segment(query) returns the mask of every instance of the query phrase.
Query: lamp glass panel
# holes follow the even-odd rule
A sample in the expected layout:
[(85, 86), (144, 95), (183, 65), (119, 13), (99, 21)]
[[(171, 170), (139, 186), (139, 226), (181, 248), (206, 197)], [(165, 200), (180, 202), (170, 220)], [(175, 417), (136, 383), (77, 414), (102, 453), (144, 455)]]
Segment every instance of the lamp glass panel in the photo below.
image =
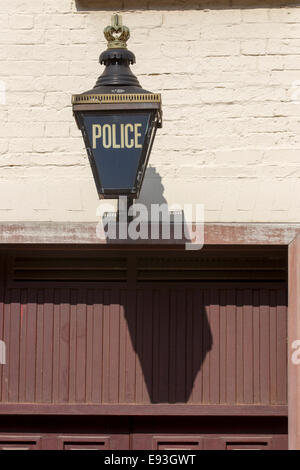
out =
[(135, 187), (136, 181), (136, 177), (142, 156), (145, 156), (144, 148), (147, 134), (151, 125), (151, 112), (119, 112), (118, 114), (106, 112), (90, 112), (81, 112), (81, 121), (86, 133), (86, 144), (89, 148), (89, 152), (94, 161), (94, 168), (97, 172), (102, 190), (129, 190)]

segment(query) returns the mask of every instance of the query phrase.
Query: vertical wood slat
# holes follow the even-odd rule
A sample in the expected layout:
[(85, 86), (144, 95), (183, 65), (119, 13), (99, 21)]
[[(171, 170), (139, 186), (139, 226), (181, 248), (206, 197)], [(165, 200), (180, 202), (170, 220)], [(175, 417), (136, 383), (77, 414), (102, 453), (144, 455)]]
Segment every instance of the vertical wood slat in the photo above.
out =
[(70, 308), (70, 321), (69, 354), (69, 401), (74, 404), (76, 400), (76, 349), (77, 335), (76, 331), (77, 325), (77, 305), (78, 293), (77, 289), (71, 289), (70, 296), (71, 301)]
[(94, 303), (93, 307), (92, 340), (92, 363), (87, 363), (87, 369), (91, 365), (92, 375), (92, 384), (91, 401), (94, 403), (101, 403), (102, 401), (103, 368), (103, 292), (99, 292), (99, 290), (93, 290), (93, 297)]
[(159, 290), (154, 288), (153, 291), (153, 357), (152, 359), (153, 363), (152, 367), (153, 373), (153, 378), (152, 401), (155, 403), (159, 402), (159, 363), (160, 359), (159, 348), (159, 329), (160, 321), (159, 300), (160, 302)]
[[(135, 401), (138, 403), (143, 403), (143, 385), (144, 381), (142, 365), (143, 365), (143, 332), (144, 310), (144, 293), (138, 290), (137, 295), (137, 305), (136, 328), (136, 332), (135, 341), (136, 347), (135, 347), (137, 358), (136, 368), (135, 387)], [(129, 329), (132, 328), (130, 324)]]
[(219, 291), (216, 289), (211, 289), (210, 321), (211, 334), (214, 340), (214, 346), (210, 352), (209, 351), (210, 357), (210, 403), (216, 404), (220, 403), (220, 327), (219, 304)]
[[(175, 349), (174, 352), (170, 350), (170, 355), (175, 353), (176, 357), (176, 402), (180, 402), (184, 403), (187, 400), (185, 387), (186, 383), (186, 320), (187, 316), (186, 307), (185, 291), (182, 287), (181, 289), (177, 289), (177, 299), (176, 332), (177, 332)], [(170, 310), (170, 318), (174, 316)]]
[(151, 403), (153, 381), (152, 370), (152, 359), (153, 355), (152, 342), (153, 333), (152, 314), (152, 300), (151, 291), (147, 291), (144, 295), (143, 322), (143, 366), (143, 403)]
[[(276, 385), (277, 395), (276, 399), (277, 403), (282, 404), (287, 403), (287, 365), (288, 357), (287, 359), (288, 349), (287, 334), (288, 324), (286, 304), (287, 304), (287, 293), (285, 289), (282, 288), (277, 290), (277, 306), (276, 310), (277, 318), (277, 353), (276, 360), (277, 370)], [(284, 376), (285, 380), (282, 379)]]
[(202, 365), (202, 395), (203, 403), (210, 403), (210, 354), (208, 354), (210, 340), (211, 330), (210, 324), (211, 320), (210, 303), (210, 289), (204, 289), (203, 294), (203, 307), (202, 330), (202, 342), (203, 340), (202, 349), (202, 356), (203, 360)]
[(2, 367), (1, 402), (108, 403), (240, 403), (286, 403), (287, 386), (286, 381), (287, 356), (286, 345), (287, 313), (285, 288), (244, 289), (204, 288), (195, 283), (185, 288), (181, 286), (131, 289), (99, 290), (77, 288), (67, 289), (11, 289), (7, 291), (2, 324), (2, 335), (8, 346), (8, 364)]
[(10, 402), (17, 402), (19, 398), (19, 372), (20, 362), (19, 360), (20, 352), (20, 289), (12, 289), (11, 294), (11, 302), (10, 317), (11, 315), (10, 326), (9, 344), (10, 352), (10, 359), (8, 363), (9, 373), (9, 387), (8, 394)]
[(225, 289), (220, 289), (219, 299), (220, 305), (220, 365), (220, 403), (222, 404), (226, 403), (226, 374), (227, 366), (226, 368), (227, 350), (227, 318), (226, 313), (227, 297), (227, 293)]
[(268, 294), (265, 288), (260, 291), (260, 326), (259, 330), (260, 336), (260, 392), (261, 403), (266, 404), (270, 402), (270, 311)]
[(26, 357), (26, 394), (25, 401), (30, 402), (34, 402), (36, 398), (35, 392), (36, 388), (36, 356), (37, 352), (36, 349), (37, 327), (37, 289), (31, 289), (28, 293), (28, 297), (27, 315), (26, 319), (27, 323), (27, 334)]
[(169, 296), (169, 290), (161, 289), (159, 293), (160, 294), (159, 313), (159, 347), (158, 384), (158, 401), (163, 403), (168, 402), (168, 395), (169, 373), (169, 356), (170, 352), (169, 347), (169, 327), (170, 323)]
[(170, 316), (169, 339), (169, 349), (170, 353), (169, 364), (169, 383), (168, 387), (169, 391), (169, 403), (176, 403), (176, 383), (177, 379), (176, 372), (176, 363), (177, 357), (176, 353), (177, 321), (177, 316), (178, 312), (177, 307), (177, 290), (170, 290)]
[(189, 382), (193, 384), (192, 393), (192, 403), (203, 403), (203, 364), (204, 356), (203, 352), (204, 332), (204, 325), (207, 325), (207, 319), (204, 305), (203, 294), (203, 290), (199, 289), (194, 289), (193, 296), (193, 321), (192, 344), (192, 376)]
[(244, 291), (239, 288), (236, 292), (236, 375), (236, 403), (244, 403), (244, 369), (243, 365), (244, 361), (244, 346), (243, 348), (244, 340), (244, 328), (243, 330), (244, 318), (243, 306), (244, 300)]
[[(187, 316), (186, 323), (186, 383), (185, 396), (190, 402), (194, 402), (194, 393), (189, 391), (193, 390), (194, 379), (193, 374), (193, 331), (195, 327), (194, 322), (194, 290), (187, 288), (185, 292), (186, 300), (186, 312)], [(200, 358), (201, 361), (201, 355)]]
[(109, 403), (118, 403), (119, 399), (119, 325), (120, 327), (119, 320), (120, 313), (119, 298), (119, 293), (115, 290), (111, 290), (110, 318), (109, 325), (109, 363), (110, 367), (109, 374)]
[[(126, 296), (127, 297), (126, 301), (125, 322), (124, 326), (126, 330), (126, 346), (125, 355), (126, 353), (125, 374), (126, 383), (125, 392), (125, 403), (134, 403), (136, 399), (135, 392), (135, 384), (137, 369), (139, 362), (136, 352), (133, 346), (136, 342), (137, 338), (136, 339), (137, 331), (136, 333), (137, 315), (137, 301), (136, 294), (135, 290), (131, 289)], [(152, 316), (152, 302), (150, 306), (150, 303), (149, 305), (150, 312)], [(152, 340), (152, 335), (150, 339)]]
[[(94, 301), (94, 291), (88, 288), (86, 296), (86, 359), (86, 363), (84, 371), (85, 391), (85, 399), (87, 403), (92, 403), (92, 394), (93, 368), (93, 333)], [(90, 367), (87, 366), (90, 365)]]
[(60, 290), (55, 288), (54, 293), (53, 318), (53, 393), (52, 398), (54, 403), (59, 402), (59, 394), (60, 382), (59, 384), (60, 376)]
[(250, 404), (254, 402), (254, 390), (253, 363), (254, 357), (253, 324), (253, 313), (252, 296), (252, 292), (249, 288), (244, 291), (243, 318), (243, 335), (244, 339), (243, 344), (243, 363), (244, 391), (244, 402)]
[(226, 311), (227, 327), (226, 344), (227, 348), (226, 361), (226, 402), (229, 404), (234, 404), (236, 401), (236, 362), (237, 360), (236, 353), (236, 293), (232, 288), (227, 293), (227, 304)]
[(276, 290), (271, 290), (269, 294), (269, 303), (270, 307), (269, 309), (270, 313), (270, 317), (269, 321), (270, 321), (269, 327), (270, 335), (270, 350), (269, 354), (270, 360), (270, 403), (276, 403), (277, 399), (277, 392), (276, 388), (277, 382), (277, 362), (276, 364), (277, 358), (277, 323), (276, 294)]
[(27, 308), (28, 304), (27, 297), (27, 290), (21, 288), (20, 303), (20, 345), (19, 368), (19, 394), (18, 401), (22, 402), (26, 402), (26, 363), (27, 343), (28, 345), (27, 336)]
[(85, 289), (80, 289), (78, 293), (78, 297), (76, 315), (76, 376), (75, 391), (76, 389), (75, 398), (76, 402), (82, 403), (86, 401), (86, 359), (87, 337), (87, 320), (86, 316), (87, 302), (87, 293)]
[(44, 351), (42, 364), (43, 369), (42, 390), (43, 402), (52, 403), (53, 380), (53, 311), (54, 293), (53, 289), (45, 289), (44, 308), (43, 317), (44, 315), (43, 324), (43, 351)]
[(37, 324), (36, 347), (36, 373), (35, 390), (36, 402), (43, 402), (43, 392), (42, 388), (43, 384), (43, 357), (44, 351), (43, 347), (44, 325), (44, 290), (38, 288), (37, 297)]
[(127, 331), (125, 315), (126, 305), (126, 298), (125, 294), (122, 290), (120, 293), (121, 298), (120, 299), (120, 323), (119, 330), (120, 328), (119, 339), (119, 403), (125, 403), (126, 401), (126, 342), (126, 335)]
[(69, 289), (62, 289), (60, 293), (61, 293), (60, 302), (60, 331), (59, 354), (59, 400), (57, 401), (64, 403), (69, 401), (69, 386), (70, 382), (69, 377), (69, 372), (70, 356), (69, 354), (70, 346), (70, 290)]
[(109, 372), (110, 366), (109, 347), (109, 343), (110, 339), (109, 334), (109, 310), (110, 294), (109, 290), (104, 290), (103, 295), (103, 354), (102, 367), (103, 371), (102, 376), (102, 395), (103, 403), (109, 403)]
[(260, 386), (260, 306), (260, 292), (256, 288), (253, 292), (253, 382), (254, 392), (253, 396), (254, 403), (260, 403), (261, 399)]

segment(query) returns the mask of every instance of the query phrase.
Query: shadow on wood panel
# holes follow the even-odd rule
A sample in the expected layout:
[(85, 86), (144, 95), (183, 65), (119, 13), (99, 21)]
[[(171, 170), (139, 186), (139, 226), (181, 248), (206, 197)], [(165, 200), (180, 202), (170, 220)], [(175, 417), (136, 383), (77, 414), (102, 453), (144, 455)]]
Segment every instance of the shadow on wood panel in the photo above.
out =
[(120, 301), (121, 307), (120, 315), (124, 317), (130, 338), (124, 351), (126, 356), (128, 374), (125, 380), (135, 385), (134, 395), (136, 403), (182, 403), (193, 402), (198, 403), (209, 401), (210, 391), (206, 388), (210, 381), (205, 381), (205, 374), (209, 373), (209, 366), (202, 367), (207, 354), (212, 348), (213, 340), (206, 310), (204, 293), (193, 289), (185, 289), (178, 286), (170, 289), (162, 288), (138, 289), (129, 293), (124, 302)]

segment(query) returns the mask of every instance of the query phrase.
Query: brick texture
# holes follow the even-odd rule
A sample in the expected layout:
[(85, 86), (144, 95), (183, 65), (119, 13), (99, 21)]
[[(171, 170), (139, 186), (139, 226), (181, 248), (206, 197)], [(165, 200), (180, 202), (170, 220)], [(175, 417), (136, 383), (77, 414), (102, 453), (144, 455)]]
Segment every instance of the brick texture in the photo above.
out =
[(98, 63), (98, 55), (106, 47), (102, 31), (110, 19), (111, 11), (122, 11), (124, 23), (131, 28), (130, 49), (136, 54), (137, 62), (133, 69), (144, 88), (163, 93), (164, 126), (157, 134), (140, 202), (201, 203), (205, 205), (205, 220), (216, 222), (298, 222), (300, 213), (300, 11), (297, 2), (262, 4), (255, 9), (249, 0), (242, 0), (230, 7), (226, 0), (201, 2), (194, 0), (112, 0), (109, 8), (105, 0), (9, 0), (0, 13), (0, 220), (25, 220), (94, 221), (99, 203), (81, 137), (73, 119), (70, 102), (72, 93), (79, 93), (92, 87), (102, 70)]

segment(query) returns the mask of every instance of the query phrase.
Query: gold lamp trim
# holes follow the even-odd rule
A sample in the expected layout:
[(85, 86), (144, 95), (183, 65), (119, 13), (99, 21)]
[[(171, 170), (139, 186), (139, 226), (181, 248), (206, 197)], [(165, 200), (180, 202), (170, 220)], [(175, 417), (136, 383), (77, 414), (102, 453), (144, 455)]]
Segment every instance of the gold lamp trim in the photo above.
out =
[(96, 104), (129, 103), (161, 103), (161, 94), (149, 93), (143, 93), (139, 94), (133, 93), (135, 94), (82, 94), (72, 95), (72, 104)]

